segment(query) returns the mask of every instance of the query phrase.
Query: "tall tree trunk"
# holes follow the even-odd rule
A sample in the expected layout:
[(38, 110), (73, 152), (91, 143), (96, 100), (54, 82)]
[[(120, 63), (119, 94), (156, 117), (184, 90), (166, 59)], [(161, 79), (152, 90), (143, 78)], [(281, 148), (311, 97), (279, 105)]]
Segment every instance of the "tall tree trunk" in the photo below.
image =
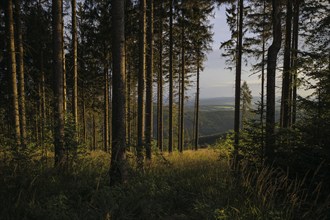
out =
[[(126, 71), (127, 81), (126, 79), (127, 87), (127, 146), (130, 148), (127, 150), (131, 150), (132, 142), (131, 143), (132, 133), (132, 127), (131, 129), (132, 121), (132, 108), (131, 100), (132, 102), (131, 93), (131, 72), (131, 66), (129, 62), (127, 57), (126, 61)], [(128, 57), (130, 56), (126, 53), (127, 56)], [(127, 45), (128, 44), (124, 45), (127, 46)]]
[(41, 112), (42, 110), (41, 118), (42, 122), (41, 133), (42, 131), (41, 142), (42, 148), (44, 151), (44, 155), (47, 160), (47, 147), (46, 149), (44, 144), (45, 138), (45, 130), (47, 118), (46, 115), (46, 92), (45, 77), (44, 66), (43, 55), (43, 51), (41, 51), (40, 61), (41, 79), (41, 99), (42, 105)]
[[(158, 148), (162, 153), (163, 149), (163, 12), (160, 16), (159, 23), (159, 65), (158, 80), (158, 84), (157, 89), (158, 87), (157, 107), (158, 111), (157, 116), (157, 142)], [(161, 1), (160, 5), (161, 9), (160, 8), (161, 12), (162, 12), (163, 9), (163, 4)]]
[(138, 85), (138, 135), (137, 156), (138, 164), (142, 169), (143, 165), (143, 152), (142, 152), (144, 144), (145, 132), (145, 63), (146, 57), (145, 59), (146, 51), (146, 0), (140, 0), (140, 35), (139, 62)]
[(292, 83), (291, 70), (291, 38), (292, 16), (292, 2), (291, 0), (287, 0), (286, 11), (287, 9), (286, 16), (286, 28), (285, 39), (284, 58), (283, 75), (282, 88), (281, 109), (280, 123), (282, 128), (287, 128), (290, 126), (291, 118), (291, 99), (290, 92)]
[(178, 151), (180, 151), (181, 135), (181, 122), (180, 124), (181, 116), (181, 101), (182, 95), (181, 78), (182, 73), (181, 70), (178, 74), (178, 100), (177, 107), (178, 105), (177, 116), (177, 145)]
[(153, 0), (148, 0), (148, 17), (147, 15), (148, 19), (147, 18), (148, 24), (148, 30), (147, 39), (148, 51), (146, 56), (147, 58), (146, 84), (146, 134), (145, 132), (146, 141), (145, 145), (146, 149), (146, 159), (151, 159), (151, 149), (152, 145), (153, 129), (153, 69), (154, 71), (153, 64), (153, 31), (154, 33), (153, 26)]
[(125, 69), (125, 24), (124, 20), (125, 14), (124, 5), (124, 1), (120, 0), (114, 0), (112, 3), (112, 25), (113, 29), (112, 36), (112, 43), (113, 79), (112, 77), (113, 82), (112, 86), (113, 90), (112, 111), (112, 127), (116, 129), (112, 129), (112, 146), (110, 172), (110, 185), (112, 185), (125, 182), (127, 177), (126, 164), (126, 106)]
[(16, 23), (16, 30), (17, 36), (16, 34), (18, 46), (18, 57), (17, 62), (19, 73), (19, 94), (20, 118), (20, 122), (21, 144), (24, 149), (25, 148), (27, 143), (26, 142), (26, 120), (25, 99), (25, 89), (24, 68), (24, 53), (23, 40), (21, 24), (21, 20), (20, 11), (21, 9), (20, 4), (20, 0), (15, 0)]
[(169, 116), (168, 118), (169, 122), (168, 141), (168, 150), (170, 154), (173, 150), (173, 0), (169, 0), (170, 2), (170, 9), (169, 28)]
[(294, 0), (294, 6), (293, 25), (293, 31), (292, 50), (292, 66), (294, 70), (293, 73), (293, 77), (292, 82), (293, 80), (292, 93), (292, 125), (295, 125), (296, 121), (297, 101), (297, 85), (298, 65), (297, 67), (298, 61), (297, 63), (298, 55), (298, 50), (299, 30), (299, 16), (300, 0)]
[(97, 143), (96, 132), (96, 123), (95, 116), (95, 112), (91, 113), (93, 114), (92, 117), (92, 129), (93, 129), (92, 131), (92, 135), (93, 149), (95, 151), (97, 147)]
[(239, 144), (240, 122), (240, 105), (241, 85), (241, 79), (242, 59), (242, 53), (243, 25), (243, 11), (244, 7), (243, 4), (243, 0), (239, 0), (239, 10), (238, 31), (238, 38), (236, 67), (235, 91), (235, 101), (234, 132), (235, 132), (234, 139), (234, 157), (238, 160)]
[[(109, 139), (109, 143), (108, 145), (111, 150), (112, 142), (112, 117), (113, 119), (112, 110), (112, 106), (113, 105), (109, 104), (109, 112), (108, 110), (109, 118), (109, 132), (108, 130), (109, 136), (108, 135)], [(110, 74), (109, 79), (109, 96), (108, 103), (112, 103), (112, 78)]]
[(71, 2), (72, 10), (72, 41), (73, 61), (73, 87), (72, 92), (73, 90), (72, 99), (72, 107), (74, 122), (75, 130), (76, 140), (78, 140), (78, 128), (79, 124), (78, 117), (78, 73), (77, 54), (77, 30), (76, 11), (76, 0), (72, 0)]
[(274, 159), (275, 137), (274, 138), (275, 130), (275, 82), (276, 76), (277, 56), (279, 51), (281, 47), (282, 36), (281, 23), (281, 15), (280, 2), (276, 0), (272, 0), (272, 9), (273, 41), (271, 45), (268, 50), (267, 71), (267, 95), (266, 118), (266, 138), (265, 153), (266, 161), (270, 162)]
[(86, 111), (85, 94), (85, 86), (83, 81), (82, 86), (82, 114), (83, 130), (83, 141), (85, 144), (87, 140), (87, 136), (86, 121)]
[(62, 64), (63, 72), (63, 103), (64, 115), (64, 119), (65, 121), (65, 116), (67, 109), (67, 92), (66, 75), (66, 64), (65, 49), (64, 32), (65, 26), (64, 28), (64, 23), (63, 14), (64, 16), (63, 8), (63, 4), (62, 2), (61, 9), (62, 16), (61, 18), (62, 32), (61, 37), (62, 35), (62, 52), (63, 66)]
[(107, 152), (109, 148), (109, 131), (108, 133), (109, 127), (109, 88), (108, 66), (107, 62), (108, 62), (106, 59), (104, 66), (104, 122), (104, 151)]
[(194, 134), (195, 138), (194, 149), (197, 150), (198, 150), (199, 134), (199, 103), (200, 85), (200, 67), (199, 50), (197, 53), (198, 58), (197, 59), (197, 74), (196, 91), (196, 99), (195, 116), (195, 135)]
[[(131, 86), (130, 84), (131, 80), (129, 63), (129, 59), (130, 55), (127, 49), (128, 45), (128, 43), (126, 43), (125, 46), (125, 52), (127, 59), (125, 59), (125, 67), (126, 85), (125, 85), (127, 89), (126, 94), (126, 107), (127, 111), (126, 112), (126, 136), (127, 150), (130, 151), (131, 151), (131, 146), (130, 137), (131, 133), (130, 128), (130, 123), (131, 125), (130, 118), (131, 99), (130, 95), (131, 91)], [(126, 3), (125, 6), (125, 12), (128, 10), (127, 5)], [(127, 36), (125, 34), (125, 42), (128, 42)]]
[(38, 122), (39, 132), (39, 141), (38, 146), (39, 146), (43, 149), (44, 146), (43, 141), (43, 114), (42, 110), (43, 106), (42, 99), (42, 82), (40, 79), (38, 82), (38, 112), (37, 116), (39, 120)]
[(34, 110), (35, 126), (35, 147), (40, 147), (40, 139), (39, 139), (40, 137), (39, 133), (40, 129), (39, 124), (39, 104), (37, 100), (34, 104)]
[(18, 97), (16, 69), (15, 43), (14, 32), (13, 10), (13, 7), (12, 0), (8, 0), (7, 3), (5, 12), (6, 22), (6, 28), (8, 40), (7, 47), (8, 45), (9, 63), (10, 64), (9, 68), (11, 72), (12, 88), (12, 102), (14, 126), (15, 130), (15, 135), (16, 147), (19, 147), (21, 144), (20, 120), (19, 115), (19, 108)]
[(266, 13), (266, 0), (263, 0), (263, 16), (262, 43), (262, 53), (261, 80), (261, 102), (260, 115), (261, 133), (261, 153), (263, 156), (264, 146), (264, 103), (264, 97), (265, 93), (264, 91), (265, 87), (264, 83), (265, 85), (265, 48), (266, 42), (265, 31)]
[(63, 48), (62, 16), (62, 0), (52, 0), (53, 32), (53, 54), (54, 94), (54, 135), (55, 157), (55, 166), (63, 168), (66, 161), (65, 156), (64, 133), (64, 107), (63, 72)]
[(185, 34), (184, 17), (184, 13), (182, 10), (182, 18), (181, 37), (181, 61), (181, 91), (180, 110), (181, 114), (180, 115), (180, 137), (179, 152), (183, 152), (184, 144), (184, 110), (185, 90), (185, 61), (185, 41), (184, 43), (185, 38)]

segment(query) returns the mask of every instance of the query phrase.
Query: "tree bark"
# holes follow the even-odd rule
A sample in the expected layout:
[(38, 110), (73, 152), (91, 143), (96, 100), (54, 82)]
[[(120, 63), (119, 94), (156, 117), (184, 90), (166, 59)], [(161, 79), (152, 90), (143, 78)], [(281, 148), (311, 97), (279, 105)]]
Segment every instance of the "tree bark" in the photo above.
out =
[(199, 51), (197, 51), (197, 57), (198, 55), (197, 62), (197, 74), (196, 91), (196, 100), (195, 117), (195, 138), (194, 149), (197, 150), (198, 150), (199, 134), (199, 103), (200, 85), (200, 66)]
[(86, 110), (85, 95), (84, 81), (82, 84), (82, 114), (83, 130), (83, 141), (85, 144), (87, 140), (87, 136), (86, 121)]
[(74, 121), (75, 129), (76, 140), (78, 140), (78, 130), (79, 126), (78, 115), (78, 73), (77, 54), (77, 30), (76, 11), (76, 0), (72, 0), (71, 2), (72, 10), (72, 41), (73, 61), (73, 87), (72, 92), (73, 90), (72, 99), (72, 109)]
[(170, 1), (170, 5), (169, 32), (169, 114), (168, 121), (169, 119), (168, 144), (168, 150), (170, 154), (173, 150), (173, 0), (168, 0)]
[(153, 23), (153, 0), (148, 0), (148, 11), (147, 9), (148, 15), (148, 30), (147, 39), (148, 51), (146, 55), (147, 64), (146, 79), (146, 130), (145, 134), (146, 140), (145, 144), (146, 150), (146, 159), (151, 159), (151, 149), (152, 145), (153, 129), (153, 69), (154, 71), (153, 64), (153, 47), (154, 43), (153, 38), (153, 28), (154, 30)]
[(185, 34), (184, 17), (184, 13), (182, 10), (182, 18), (181, 37), (181, 81), (181, 90), (180, 109), (180, 113), (181, 111), (180, 118), (180, 133), (179, 152), (183, 152), (184, 144), (184, 110), (185, 90), (185, 61), (185, 41), (184, 43), (185, 38)]
[(261, 76), (261, 102), (260, 115), (261, 133), (261, 153), (263, 156), (264, 146), (264, 109), (265, 105), (264, 103), (264, 99), (265, 91), (264, 93), (265, 87), (265, 59), (265, 50), (266, 42), (265, 31), (266, 13), (266, 0), (264, 0), (263, 3), (263, 20), (262, 39), (262, 57)]
[(274, 160), (275, 137), (274, 138), (275, 130), (275, 84), (276, 76), (277, 56), (279, 51), (281, 47), (282, 36), (281, 23), (281, 15), (280, 2), (276, 0), (272, 0), (272, 9), (273, 41), (271, 45), (268, 50), (267, 71), (267, 95), (266, 118), (266, 135), (265, 156), (266, 162), (270, 162)]
[[(163, 149), (163, 13), (161, 13), (159, 21), (159, 49), (159, 62), (158, 83), (158, 87), (157, 85), (158, 91), (157, 96), (158, 103), (157, 107), (158, 111), (157, 116), (157, 142), (158, 148), (162, 153)], [(163, 9), (163, 4), (161, 1), (161, 8), (161, 12)]]
[[(109, 136), (109, 143), (108, 145), (111, 150), (112, 142), (112, 120), (113, 116), (112, 111), (112, 106), (113, 105), (109, 104), (109, 109), (108, 113), (109, 117), (109, 127), (108, 131), (109, 135), (108, 138)], [(112, 103), (112, 78), (110, 74), (109, 79), (109, 96), (108, 103)]]
[(140, 0), (140, 29), (139, 62), (138, 85), (138, 136), (137, 155), (138, 165), (141, 169), (143, 166), (143, 152), (142, 152), (144, 144), (145, 132), (145, 63), (146, 57), (145, 59), (146, 51), (146, 0)]
[(236, 63), (236, 69), (235, 90), (235, 101), (234, 132), (235, 132), (234, 139), (234, 156), (237, 160), (238, 159), (239, 149), (239, 143), (240, 123), (240, 105), (241, 85), (241, 79), (242, 59), (242, 48), (243, 30), (243, 11), (244, 7), (243, 4), (243, 0), (239, 0), (239, 10), (238, 31), (238, 39)]
[(293, 69), (293, 74), (292, 101), (292, 125), (295, 125), (296, 121), (297, 100), (297, 85), (298, 65), (297, 67), (298, 61), (297, 63), (298, 55), (298, 50), (299, 30), (299, 16), (300, 0), (294, 0), (294, 6), (293, 25), (293, 31), (292, 50), (292, 66), (294, 70)]
[(41, 115), (41, 121), (42, 119), (41, 126), (41, 134), (42, 132), (41, 139), (41, 145), (44, 152), (45, 158), (47, 158), (47, 149), (44, 144), (45, 138), (45, 128), (47, 123), (46, 110), (46, 88), (45, 79), (44, 64), (43, 55), (43, 51), (41, 51), (40, 61), (41, 79), (41, 103), (42, 101), (41, 110), (42, 114)]
[(92, 129), (93, 127), (92, 133), (93, 149), (95, 151), (97, 147), (97, 143), (96, 132), (96, 123), (95, 116), (95, 112), (91, 113), (93, 114), (92, 117)]
[(25, 148), (27, 143), (26, 142), (26, 120), (25, 99), (25, 88), (24, 67), (24, 56), (23, 37), (22, 33), (21, 20), (20, 12), (21, 8), (20, 5), (20, 0), (15, 0), (16, 23), (16, 30), (17, 36), (16, 34), (17, 39), (18, 57), (17, 62), (19, 74), (19, 97), (20, 115), (20, 122), (21, 144), (24, 149)]
[(281, 118), (280, 124), (282, 128), (287, 128), (290, 126), (291, 118), (291, 99), (290, 92), (292, 83), (291, 70), (291, 38), (292, 16), (292, 4), (291, 0), (287, 0), (287, 4), (286, 9), (287, 9), (286, 18), (286, 28), (285, 39), (284, 58), (283, 75), (282, 88), (281, 109), (281, 114), (280, 118)]
[(110, 175), (110, 185), (112, 186), (116, 184), (125, 182), (127, 178), (126, 163), (126, 106), (125, 69), (125, 23), (124, 19), (125, 15), (124, 5), (124, 1), (120, 0), (114, 0), (112, 3), (112, 38), (113, 78), (112, 77), (113, 82), (112, 87), (113, 91), (112, 108), (112, 127), (116, 129), (112, 129), (112, 141), (111, 164), (109, 173)]
[(104, 110), (104, 121), (103, 119), (104, 125), (104, 149), (102, 149), (106, 152), (108, 152), (109, 146), (109, 107), (109, 85), (108, 66), (107, 62), (109, 61), (105, 61), (104, 68)]
[(44, 64), (43, 58), (41, 58), (41, 73), (42, 89), (42, 100), (43, 108), (42, 106), (43, 110), (42, 109), (43, 113), (43, 116), (44, 124), (48, 123), (47, 122), (46, 105), (46, 82), (45, 77), (44, 66), (43, 62)]
[(63, 168), (66, 162), (65, 156), (64, 133), (64, 102), (63, 69), (63, 50), (62, 13), (62, 0), (53, 0), (52, 3), (53, 29), (53, 65), (54, 87), (54, 135), (55, 157), (55, 166)]
[(18, 148), (21, 144), (20, 120), (19, 115), (19, 108), (18, 97), (16, 67), (15, 45), (14, 30), (13, 11), (13, 7), (12, 0), (8, 0), (7, 3), (5, 12), (6, 22), (6, 28), (8, 40), (7, 47), (8, 47), (9, 61), (9, 68), (11, 72), (12, 94), (12, 106), (13, 110), (12, 110), (15, 133), (14, 137), (15, 137), (16, 148), (17, 146)]
[(62, 1), (61, 8), (61, 18), (62, 32), (61, 37), (62, 35), (62, 56), (63, 62), (62, 66), (63, 70), (63, 105), (64, 115), (64, 119), (65, 121), (65, 116), (67, 109), (67, 91), (66, 74), (66, 64), (65, 49), (64, 32), (65, 26), (64, 28), (63, 9), (63, 3)]

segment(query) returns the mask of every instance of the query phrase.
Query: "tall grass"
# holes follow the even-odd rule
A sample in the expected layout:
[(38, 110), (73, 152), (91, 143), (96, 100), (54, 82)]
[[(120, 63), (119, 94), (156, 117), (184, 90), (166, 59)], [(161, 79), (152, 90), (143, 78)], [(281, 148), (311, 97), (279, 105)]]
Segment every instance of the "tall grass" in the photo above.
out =
[(281, 219), (314, 219), (323, 220), (329, 219), (330, 197), (329, 195), (322, 195), (323, 189), (323, 182), (315, 183), (309, 179), (316, 176), (318, 169), (313, 172), (315, 173), (306, 173), (303, 179), (290, 177), (289, 170), (285, 171), (279, 168), (264, 166), (258, 169), (252, 168), (246, 163), (241, 166), (241, 178), (240, 182), (242, 186), (251, 197), (256, 197), (255, 201), (258, 205), (258, 206), (264, 210), (281, 210)]
[[(108, 171), (110, 158), (108, 154), (98, 151), (84, 154), (72, 163), (68, 172), (59, 173), (52, 168), (52, 159), (42, 160), (36, 155), (18, 164), (16, 160), (1, 160), (0, 167), (0, 219), (165, 219), (252, 219), (297, 219), (296, 216), (301, 216), (305, 219), (320, 219), (308, 217), (325, 216), (326, 204), (322, 206), (314, 200), (317, 204), (308, 209), (310, 191), (306, 191), (298, 180), (289, 180), (285, 173), (270, 168), (254, 171), (247, 166), (242, 167), (240, 180), (233, 174), (225, 152), (213, 149), (205, 149), (197, 151), (186, 151), (182, 154), (176, 152), (171, 154), (155, 154), (151, 162), (146, 162), (144, 171), (134, 168), (135, 155), (129, 154), (131, 166), (129, 182), (110, 189)], [(313, 194), (317, 197), (318, 187)], [(295, 213), (303, 209), (304, 213)]]

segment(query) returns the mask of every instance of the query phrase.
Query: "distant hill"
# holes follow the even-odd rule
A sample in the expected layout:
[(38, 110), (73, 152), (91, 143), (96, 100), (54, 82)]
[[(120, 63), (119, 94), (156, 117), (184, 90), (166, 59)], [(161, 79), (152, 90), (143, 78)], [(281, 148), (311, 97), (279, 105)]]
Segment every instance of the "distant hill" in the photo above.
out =
[[(199, 124), (200, 132), (200, 143), (201, 145), (214, 143), (218, 138), (223, 137), (223, 135), (234, 128), (234, 97), (219, 97), (215, 98), (204, 98), (200, 100), (200, 120)], [(185, 115), (184, 119), (185, 127), (185, 138), (188, 140), (192, 140), (194, 129), (194, 100), (190, 100), (185, 103)], [(168, 133), (168, 107), (165, 103), (164, 110), (164, 136), (166, 140)], [(174, 116), (174, 137), (176, 138), (177, 135), (178, 125), (177, 111), (175, 111)], [(276, 112), (276, 120), (278, 120), (279, 114), (279, 101), (276, 102), (277, 107)], [(254, 104), (260, 101), (260, 97), (254, 97), (253, 102)], [(154, 126), (157, 126), (155, 119), (154, 121)], [(154, 129), (154, 134), (156, 137), (156, 129)], [(156, 111), (154, 117), (156, 119)]]
[[(200, 106), (215, 106), (213, 105), (220, 106), (233, 106), (234, 108), (235, 102), (235, 98), (233, 97), (217, 97), (213, 98), (201, 98), (200, 101)], [(195, 100), (192, 98), (191, 98), (187, 101), (186, 106), (194, 106)], [(255, 104), (260, 102), (260, 97), (258, 96), (252, 98), (252, 104), (255, 105)], [(277, 108), (280, 106), (280, 102), (281, 98), (280, 97), (276, 97), (276, 106)], [(266, 100), (266, 95), (264, 98), (265, 102)]]
[[(217, 97), (215, 98), (201, 98), (200, 101), (200, 106), (206, 106), (219, 105), (230, 106), (234, 106), (234, 97)], [(190, 99), (187, 103), (187, 106), (194, 106), (195, 101), (194, 99)]]

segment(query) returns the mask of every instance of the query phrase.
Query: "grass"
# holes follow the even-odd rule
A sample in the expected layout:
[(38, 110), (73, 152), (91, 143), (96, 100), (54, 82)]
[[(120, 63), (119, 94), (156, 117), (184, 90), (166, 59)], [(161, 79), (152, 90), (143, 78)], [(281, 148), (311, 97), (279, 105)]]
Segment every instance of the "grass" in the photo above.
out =
[[(134, 156), (129, 154), (132, 165), (130, 172), (130, 180), (124, 185), (109, 188), (108, 179), (109, 155), (99, 151), (88, 153), (78, 159), (66, 173), (59, 173), (51, 167), (51, 159), (45, 165), (45, 161), (32, 159), (19, 163), (11, 161), (2, 162), (0, 166), (0, 219), (156, 219), (229, 219), (292, 219), (294, 209), (283, 209), (285, 199), (273, 196), (281, 190), (270, 182), (268, 177), (271, 172), (265, 170), (263, 174), (253, 176), (248, 170), (244, 170), (246, 174), (239, 179), (231, 172), (226, 154), (221, 156), (222, 152), (215, 149), (203, 149), (196, 152), (192, 151), (186, 151), (182, 154), (176, 153), (170, 154), (155, 154), (152, 161), (145, 164), (145, 171), (137, 171), (134, 167)], [(271, 195), (267, 194), (268, 188), (272, 188)], [(260, 182), (253, 187), (256, 182)]]

